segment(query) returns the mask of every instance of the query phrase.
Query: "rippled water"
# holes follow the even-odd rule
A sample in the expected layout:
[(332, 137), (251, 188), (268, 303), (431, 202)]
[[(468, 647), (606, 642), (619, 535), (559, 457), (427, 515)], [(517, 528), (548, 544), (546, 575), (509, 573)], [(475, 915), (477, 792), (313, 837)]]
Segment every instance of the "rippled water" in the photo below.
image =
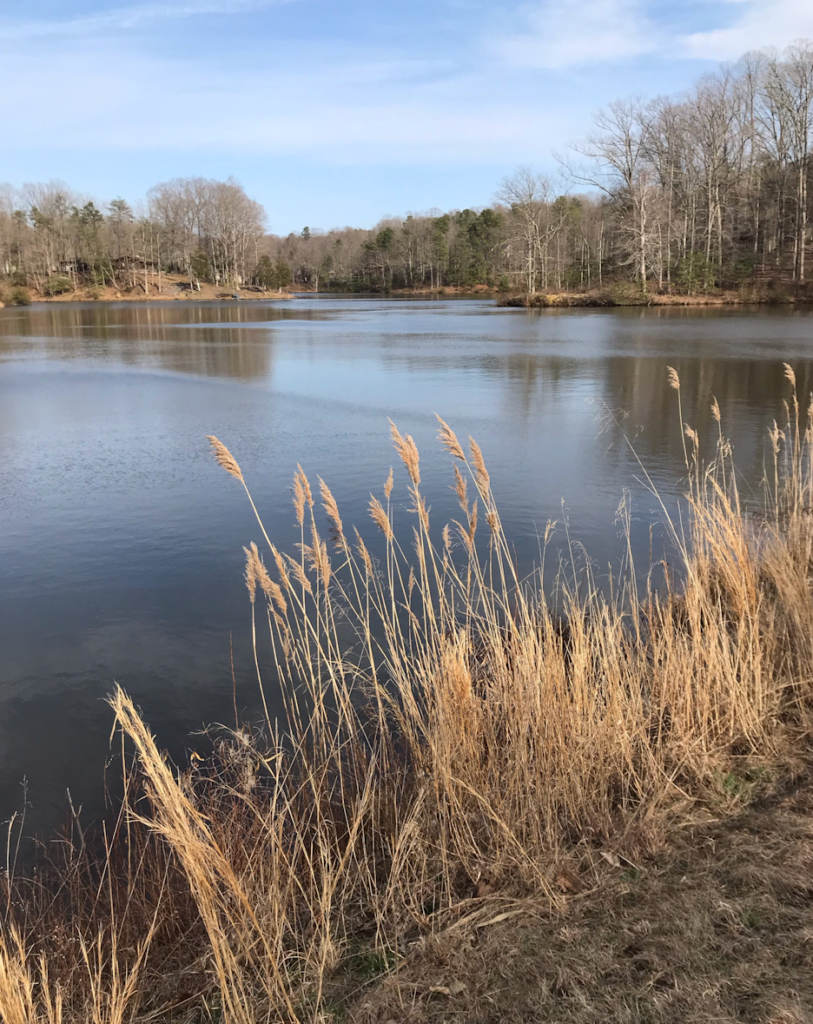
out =
[(711, 438), (709, 402), (716, 394), (746, 482), (760, 479), (766, 426), (783, 412), (782, 360), (794, 363), (802, 392), (813, 386), (813, 314), (786, 310), (502, 310), (487, 301), (406, 301), (310, 297), (283, 303), (52, 305), (0, 310), (0, 821), (21, 808), (28, 778), (28, 829), (50, 828), (64, 816), (66, 786), (89, 818), (102, 814), (102, 784), (111, 720), (103, 698), (116, 679), (137, 698), (159, 740), (177, 755), (204, 742), (194, 731), (231, 715), (230, 635), (233, 641), (238, 700), (250, 715), (256, 708), (241, 546), (260, 534), (240, 486), (213, 463), (203, 435), (215, 433), (230, 446), (244, 470), (272, 538), (290, 548), (295, 542), (289, 483), (297, 463), (330, 482), (345, 520), (372, 532), (365, 513), (370, 490), (379, 490), (393, 461), (387, 417), (414, 436), (422, 452), (423, 487), (438, 526), (456, 513), (448, 458), (435, 444), (435, 411), (483, 446), (506, 528), (525, 567), (534, 564), (547, 518), (565, 518), (599, 568), (618, 563), (622, 551), (614, 515), (624, 486), (633, 489), (636, 549), (645, 558), (655, 503), (635, 479), (642, 473), (622, 436), (628, 435), (656, 485), (668, 496), (681, 486), (682, 457), (675, 394), (666, 384), (666, 364), (677, 366), (683, 383), (684, 419)]

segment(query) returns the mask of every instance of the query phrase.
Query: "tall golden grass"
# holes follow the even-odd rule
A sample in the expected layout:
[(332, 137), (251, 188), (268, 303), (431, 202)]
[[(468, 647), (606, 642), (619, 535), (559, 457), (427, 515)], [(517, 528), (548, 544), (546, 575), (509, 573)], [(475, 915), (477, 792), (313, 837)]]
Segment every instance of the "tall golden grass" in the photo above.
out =
[[(439, 439), (451, 459), (461, 516), (450, 524), (435, 525), (421, 487), (420, 453), (413, 439), (392, 425), (392, 441), (406, 472), (408, 528), (397, 522), (393, 472), (369, 506), (378, 546), (345, 525), (329, 485), (319, 479), (318, 494), (299, 466), (292, 496), (300, 535), (296, 556), (274, 547), (257, 515), (265, 547), (245, 549), (258, 681), (266, 709), (265, 741), (243, 728), (221, 743), (207, 768), (178, 772), (167, 763), (129, 697), (118, 688), (110, 701), (118, 726), (133, 745), (146, 800), (128, 799), (115, 835), (132, 843), (128, 856), (107, 851), (98, 868), (72, 862), (68, 891), (6, 880), (7, 910), (0, 940), (0, 1017), (11, 1024), (168, 1019), (172, 1009), (199, 1007), (227, 1022), (326, 1020), (326, 997), (344, 955), (361, 937), (389, 963), (407, 932), (445, 927), (461, 915), (494, 914), (494, 889), (506, 900), (532, 892), (557, 910), (556, 865), (577, 847), (641, 849), (712, 797), (721, 777), (743, 762), (787, 763), (803, 751), (813, 675), (813, 600), (811, 596), (813, 407), (801, 411), (791, 367), (785, 368), (789, 391), (785, 426), (772, 426), (766, 503), (759, 513), (745, 511), (716, 401), (711, 410), (719, 426), (714, 459), (703, 464), (697, 432), (681, 422), (688, 486), (680, 526), (664, 514), (679, 565), (658, 588), (641, 582), (630, 553), (624, 578), (577, 588), (560, 579), (555, 603), (544, 594), (544, 566), (522, 577), (503, 529), (482, 451), (439, 419)], [(210, 438), (217, 462), (249, 490), (240, 467), (223, 442)], [(286, 712), (281, 726), (268, 715), (267, 685), (278, 686)], [(268, 630), (272, 663), (261, 665), (257, 635)], [(80, 904), (107, 892), (101, 913)], [(170, 934), (170, 913), (185, 915), (183, 927)], [(681, 400), (679, 375), (670, 369), (669, 382)]]

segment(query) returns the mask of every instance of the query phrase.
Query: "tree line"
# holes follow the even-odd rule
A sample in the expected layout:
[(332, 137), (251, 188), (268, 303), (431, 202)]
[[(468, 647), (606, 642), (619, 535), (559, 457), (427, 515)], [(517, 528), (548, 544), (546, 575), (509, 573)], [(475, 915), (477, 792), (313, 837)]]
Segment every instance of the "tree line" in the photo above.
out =
[(0, 193), (0, 277), (19, 287), (33, 287), (42, 295), (51, 296), (79, 289), (109, 286), (123, 290), (162, 291), (162, 277), (169, 274), (184, 275), (193, 289), (203, 281), (227, 287), (251, 280), (264, 250), (266, 215), (262, 206), (248, 196), (233, 179), (224, 182), (190, 177), (160, 184), (151, 189), (138, 212), (122, 199), (115, 199), (101, 207), (80, 197), (61, 182), (26, 186), (18, 191), (7, 186)]
[(371, 229), (305, 230), (283, 237), (265, 233), (265, 211), (234, 182), (182, 179), (155, 186), (137, 214), (120, 198), (102, 208), (79, 200), (63, 185), (29, 186), (18, 192), (7, 188), (0, 197), (0, 276), (48, 295), (87, 284), (136, 288), (151, 275), (183, 275), (193, 288), (203, 281), (230, 286), (351, 291), (488, 287), (532, 293), (618, 288), (693, 293), (755, 285), (803, 285), (813, 271), (810, 220), (811, 136), (813, 132), (813, 43), (801, 41), (781, 52), (756, 52), (701, 79), (682, 96), (615, 101), (596, 115), (593, 133), (558, 159), (558, 175), (549, 177), (523, 167), (502, 181), (491, 207), (386, 219)]

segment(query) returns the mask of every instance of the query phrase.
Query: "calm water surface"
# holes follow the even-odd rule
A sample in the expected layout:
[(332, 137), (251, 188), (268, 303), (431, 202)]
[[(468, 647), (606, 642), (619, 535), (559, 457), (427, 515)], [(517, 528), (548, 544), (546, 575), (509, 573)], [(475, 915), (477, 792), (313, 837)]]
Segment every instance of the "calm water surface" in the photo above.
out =
[(0, 311), (0, 822), (23, 805), (23, 778), (28, 779), (28, 830), (52, 828), (65, 814), (67, 786), (89, 819), (100, 815), (111, 718), (103, 699), (116, 679), (137, 699), (162, 744), (177, 756), (204, 743), (195, 730), (231, 716), (230, 634), (233, 638), (238, 700), (249, 716), (256, 712), (242, 546), (260, 534), (240, 486), (211, 461), (204, 435), (214, 432), (230, 446), (244, 470), (272, 538), (290, 549), (295, 542), (289, 484), (297, 463), (328, 480), (345, 519), (373, 532), (365, 513), (370, 490), (379, 491), (393, 461), (387, 417), (414, 436), (422, 452), (423, 483), (437, 528), (457, 511), (450, 484), (450, 460), (435, 444), (435, 412), (482, 445), (507, 530), (525, 567), (533, 565), (547, 518), (568, 519), (571, 535), (583, 543), (599, 570), (619, 563), (622, 551), (614, 515), (625, 486), (633, 491), (635, 545), (646, 556), (655, 503), (637, 481), (641, 472), (622, 437), (628, 434), (657, 486), (670, 496), (680, 487), (682, 459), (675, 395), (666, 384), (666, 364), (677, 366), (683, 383), (684, 417), (706, 437), (713, 435), (707, 406), (716, 394), (746, 480), (760, 479), (766, 426), (782, 413), (782, 360), (793, 363), (803, 392), (813, 387), (813, 314), (795, 311), (579, 310), (533, 312), (497, 309), (487, 301), (398, 301), (326, 298), (271, 304), (53, 305)]

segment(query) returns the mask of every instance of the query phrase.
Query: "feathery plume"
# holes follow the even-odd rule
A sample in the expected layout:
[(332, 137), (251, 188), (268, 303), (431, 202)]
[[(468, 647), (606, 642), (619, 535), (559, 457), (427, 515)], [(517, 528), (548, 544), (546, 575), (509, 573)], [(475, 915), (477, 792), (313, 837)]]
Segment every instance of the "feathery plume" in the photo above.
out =
[(794, 371), (790, 365), (786, 362), (783, 363), (784, 374), (785, 378), (790, 382), (791, 385), (795, 390), (796, 386), (796, 376)]
[(373, 576), (373, 562), (368, 550), (361, 537), (357, 529), (354, 528), (356, 539), (356, 544), (357, 550), (364, 563), (366, 573), (368, 578)]
[(719, 405), (717, 400), (715, 396), (713, 396), (713, 400), (711, 406), (711, 412), (713, 417), (716, 422), (720, 423), (721, 419), (721, 415)]
[(252, 606), (255, 602), (257, 582), (256, 568), (256, 564), (258, 560), (256, 552), (256, 545), (252, 543), (251, 548), (243, 548), (246, 558), (245, 580), (249, 593)]
[(680, 391), (680, 380), (677, 372), (673, 367), (667, 366), (667, 377), (669, 386), (676, 390)]
[(465, 514), (468, 514), (467, 489), (467, 482), (457, 465), (454, 466), (455, 480), (455, 489), (457, 494), (460, 507)]
[(369, 505), (371, 517), (389, 542), (393, 539), (393, 532), (391, 523), (385, 511), (376, 497), (371, 495), (370, 505)]
[(441, 443), (453, 457), (465, 462), (465, 454), (456, 436), (453, 431), (449, 426), (440, 416), (436, 414), (439, 425), (438, 436)]
[(780, 450), (779, 441), (785, 437), (784, 432), (779, 429), (775, 419), (772, 426), (768, 432), (774, 455), (778, 455)]
[(390, 466), (389, 474), (387, 479), (384, 485), (384, 494), (387, 501), (391, 496), (392, 492), (394, 483), (393, 470)]
[(282, 585), (286, 590), (290, 590), (291, 586), (290, 579), (285, 563), (285, 562), (280, 553), (273, 545), (271, 549), (280, 578)]
[(274, 602), (283, 614), (287, 614), (287, 602), (279, 584), (272, 580), (260, 556), (256, 543), (252, 542), (249, 551), (245, 549), (248, 557), (253, 561), (252, 569), (254, 578), (270, 603)]
[(314, 530), (315, 534), (312, 545), (303, 545), (303, 551), (310, 562), (311, 568), (321, 580), (326, 590), (328, 588), (332, 570), (327, 550), (327, 544), (316, 535)]
[(323, 507), (331, 524), (333, 540), (337, 548), (345, 550), (347, 546), (344, 534), (342, 521), (339, 514), (337, 503), (329, 488), (325, 482), (319, 477), (320, 492), (323, 502)]
[(469, 437), (469, 443), (476, 474), (478, 486), (482, 492), (487, 491), (490, 485), (490, 477), (487, 470), (481, 450), (473, 438)]
[(290, 572), (308, 594), (312, 593), (312, 588), (311, 583), (304, 571), (300, 563), (286, 553), (285, 557), (287, 561)]
[(244, 484), (244, 479), (240, 467), (227, 447), (214, 435), (207, 435), (213, 454), (218, 464), (236, 479)]
[(300, 464), (297, 464), (297, 468), (294, 475), (293, 484), (293, 503), (295, 510), (297, 523), (301, 528), (304, 523), (304, 515), (306, 503), (311, 512), (313, 508), (313, 498), (309, 482)]
[(472, 550), (472, 542), (469, 529), (465, 527), (458, 521), (454, 519), (454, 522), (460, 537), (468, 553), (471, 554)]
[(420, 482), (419, 459), (419, 453), (413, 438), (409, 435), (402, 435), (394, 423), (390, 419), (391, 434), (394, 446), (406, 467), (413, 485), (418, 486)]
[(429, 532), (429, 520), (428, 509), (425, 500), (416, 494), (416, 499), (415, 506), (419, 516), (420, 520), (425, 532)]
[(296, 519), (299, 526), (302, 527), (304, 523), (304, 511), (306, 499), (305, 491), (300, 478), (300, 472), (298, 469), (294, 476), (293, 485), (293, 503), (295, 510)]

